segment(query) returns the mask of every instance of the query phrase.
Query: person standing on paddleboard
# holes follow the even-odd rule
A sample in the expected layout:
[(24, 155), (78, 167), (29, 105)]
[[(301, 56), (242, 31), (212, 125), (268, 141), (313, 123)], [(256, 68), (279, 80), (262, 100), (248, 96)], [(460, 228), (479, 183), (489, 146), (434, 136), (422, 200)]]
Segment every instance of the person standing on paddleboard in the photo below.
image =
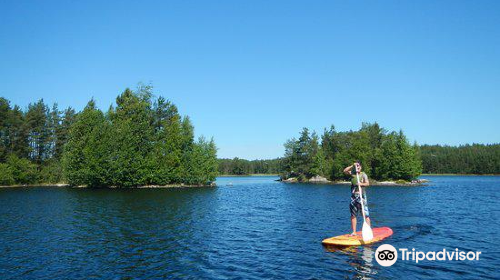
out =
[(357, 215), (362, 212), (361, 206), (361, 202), (358, 185), (358, 179), (357, 172), (359, 175), (360, 180), (359, 184), (361, 187), (363, 192), (362, 196), (366, 221), (371, 228), (371, 222), (369, 216), (369, 212), (366, 199), (366, 194), (363, 187), (369, 187), (369, 182), (368, 177), (365, 173), (361, 171), (362, 167), (359, 160), (352, 165), (345, 168), (344, 171), (345, 174), (351, 176), (351, 199), (349, 209), (350, 207), (351, 219), (351, 224), (353, 232), (352, 231), (351, 235), (356, 235), (357, 221)]

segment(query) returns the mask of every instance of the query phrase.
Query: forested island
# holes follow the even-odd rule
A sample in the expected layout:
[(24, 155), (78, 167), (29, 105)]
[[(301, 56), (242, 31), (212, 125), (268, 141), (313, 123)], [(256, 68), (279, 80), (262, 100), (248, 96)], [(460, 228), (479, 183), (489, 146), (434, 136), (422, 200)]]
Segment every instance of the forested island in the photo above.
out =
[(290, 139), (285, 144), (285, 154), (283, 158), (283, 167), (282, 179), (295, 178), (299, 181), (306, 181), (315, 176), (320, 176), (332, 181), (343, 180), (345, 176), (343, 169), (358, 160), (363, 164), (363, 170), (374, 180), (401, 180), (410, 181), (418, 177), (422, 170), (422, 164), (419, 153), (419, 147), (415, 144), (411, 145), (402, 131), (396, 132), (388, 132), (377, 124), (363, 123), (361, 129), (354, 131), (338, 132), (333, 125), (329, 129), (325, 129), (321, 137), (314, 132), (310, 133), (307, 127), (303, 129), (298, 139)]
[(140, 86), (134, 91), (127, 89), (116, 98), (116, 104), (104, 112), (97, 108), (95, 100), (91, 100), (80, 113), (71, 108), (60, 111), (56, 104), (50, 109), (42, 100), (29, 105), (25, 112), (18, 106), (11, 107), (8, 100), (0, 97), (0, 185), (27, 184), (45, 184), (65, 183), (76, 186), (101, 187), (135, 187), (149, 185), (204, 185), (213, 182), (217, 174), (216, 146), (213, 140), (207, 141), (202, 137), (195, 141), (194, 136), (194, 128), (188, 116), (181, 116), (176, 106), (162, 97), (153, 98), (152, 88), (148, 86)]

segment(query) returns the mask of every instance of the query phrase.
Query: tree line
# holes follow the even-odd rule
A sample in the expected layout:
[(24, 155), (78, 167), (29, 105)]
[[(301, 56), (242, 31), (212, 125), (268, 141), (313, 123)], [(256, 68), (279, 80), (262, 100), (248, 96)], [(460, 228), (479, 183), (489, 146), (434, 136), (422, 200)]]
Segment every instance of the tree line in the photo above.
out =
[(204, 184), (214, 181), (218, 171), (215, 142), (204, 138), (194, 139), (194, 128), (188, 116), (181, 117), (176, 106), (162, 97), (153, 98), (152, 88), (148, 86), (140, 86), (134, 91), (127, 89), (116, 98), (116, 104), (104, 112), (97, 108), (95, 100), (91, 100), (81, 112), (77, 113), (72, 107), (60, 112), (55, 104), (51, 109), (41, 100), (28, 106), (26, 112), (17, 106), (11, 107), (8, 100), (0, 97), (0, 185), (68, 182), (72, 185), (132, 187), (144, 185), (188, 184)]
[(429, 145), (425, 145), (419, 146), (423, 164), (423, 173), (430, 174), (500, 174), (500, 144), (490, 144), (486, 145), (480, 144), (474, 144), (470, 145), (462, 145), (457, 147), (451, 146)]
[(241, 159), (236, 157), (232, 159), (218, 159), (219, 169), (219, 174), (226, 175), (239, 175), (262, 174), (280, 174), (283, 168), (282, 165), (282, 160), (279, 158), (275, 159), (261, 160), (251, 160)]

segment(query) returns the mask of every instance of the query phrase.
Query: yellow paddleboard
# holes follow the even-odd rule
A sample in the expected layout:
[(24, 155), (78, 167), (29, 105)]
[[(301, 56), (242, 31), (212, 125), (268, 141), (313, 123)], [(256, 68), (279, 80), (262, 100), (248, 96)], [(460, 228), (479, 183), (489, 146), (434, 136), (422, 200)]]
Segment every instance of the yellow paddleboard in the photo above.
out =
[(325, 239), (322, 242), (323, 245), (340, 246), (358, 246), (367, 244), (371, 244), (382, 240), (392, 235), (393, 233), (392, 229), (388, 227), (382, 227), (378, 228), (372, 228), (373, 234), (373, 239), (368, 242), (364, 242), (362, 238), (362, 232), (360, 231), (357, 232), (356, 236), (352, 236), (349, 234), (342, 235)]

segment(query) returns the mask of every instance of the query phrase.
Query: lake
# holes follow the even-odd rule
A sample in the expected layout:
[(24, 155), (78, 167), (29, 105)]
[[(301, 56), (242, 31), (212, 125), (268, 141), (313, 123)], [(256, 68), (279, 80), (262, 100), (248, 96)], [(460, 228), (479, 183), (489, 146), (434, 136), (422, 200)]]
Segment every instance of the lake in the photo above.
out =
[[(432, 279), (481, 278), (499, 279), (500, 259), (500, 176), (437, 176), (424, 178), (432, 180), (427, 186), (412, 187), (373, 186), (367, 192), (373, 226), (390, 226), (394, 231), (393, 236), (377, 244), (337, 251), (322, 246), (321, 241), (325, 238), (350, 232), (348, 186), (287, 184), (274, 181), (277, 177), (218, 177), (216, 188), (133, 189), (124, 190), (52, 188), (48, 187), (0, 189), (0, 279), (143, 279), (147, 278), (196, 279), (328, 279), (351, 278), (376, 279), (407, 278)], [(418, 263), (399, 260), (391, 267), (382, 267), (375, 261), (374, 254), (378, 246), (384, 243), (425, 252), (445, 250), (482, 251), (479, 261), (422, 261)]]

